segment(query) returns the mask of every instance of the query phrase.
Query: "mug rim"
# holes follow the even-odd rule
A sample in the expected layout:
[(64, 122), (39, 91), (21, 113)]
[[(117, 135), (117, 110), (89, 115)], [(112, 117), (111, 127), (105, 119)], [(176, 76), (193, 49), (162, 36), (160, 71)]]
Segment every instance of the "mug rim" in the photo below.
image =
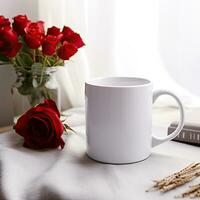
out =
[[(85, 85), (97, 87), (106, 88), (128, 88), (145, 87), (153, 84), (152, 83), (150, 80), (149, 80), (145, 78), (139, 77), (123, 76), (106, 76), (102, 77), (99, 77), (95, 78), (85, 81)], [(115, 85), (109, 84), (111, 85), (104, 83), (105, 84), (101, 83), (106, 80), (117, 80), (115, 79), (119, 80), (123, 80), (121, 79), (128, 80), (129, 80), (141, 82), (141, 83), (126, 85), (121, 85), (119, 84)]]

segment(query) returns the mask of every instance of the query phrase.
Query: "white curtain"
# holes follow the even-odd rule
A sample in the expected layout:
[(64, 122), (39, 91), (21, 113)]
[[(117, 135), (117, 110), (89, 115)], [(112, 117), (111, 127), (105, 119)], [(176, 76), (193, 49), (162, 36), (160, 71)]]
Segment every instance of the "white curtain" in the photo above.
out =
[[(200, 3), (195, 0), (154, 0), (150, 1), (146, 0), (134, 1), (124, 0), (125, 1), (117, 0), (116, 23), (116, 56), (118, 68), (120, 75), (145, 77), (153, 81), (155, 89), (166, 89), (175, 93), (180, 96), (186, 107), (193, 107), (200, 106), (200, 99), (191, 93), (190, 94), (191, 88), (184, 87), (189, 83), (194, 81), (192, 77), (185, 77), (180, 69), (188, 56), (186, 53), (179, 56), (180, 52), (183, 52), (185, 41), (190, 41), (193, 35), (189, 35), (187, 29), (193, 27), (200, 25), (194, 23), (195, 17), (200, 16), (200, 14), (197, 14), (191, 17), (192, 13), (196, 10), (195, 7), (200, 7)], [(161, 106), (176, 106), (175, 102), (170, 98), (162, 97), (156, 105)], [(191, 48), (187, 50), (190, 52), (190, 61), (188, 68), (189, 68), (194, 64), (192, 60), (196, 60), (193, 55), (197, 54), (196, 48)], [(195, 41), (196, 39), (200, 42), (199, 38), (196, 37), (192, 39)], [(182, 76), (182, 83), (178, 81)], [(184, 24), (184, 29), (179, 29)], [(199, 30), (198, 28), (194, 28), (193, 31)], [(182, 84), (185, 80), (186, 84)], [(195, 72), (192, 70), (191, 74)], [(186, 18), (187, 20), (185, 25)]]
[[(27, 14), (32, 20), (36, 20), (40, 19), (45, 21), (47, 26), (57, 25), (61, 28), (64, 24), (68, 25), (81, 34), (86, 44), (70, 61), (66, 63), (66, 67), (57, 74), (62, 90), (62, 107), (65, 109), (74, 106), (80, 106), (84, 104), (84, 80), (90, 78), (100, 76), (138, 76), (145, 77), (152, 80), (156, 88), (165, 88), (176, 92), (179, 96), (183, 96), (185, 104), (191, 106), (200, 104), (199, 98), (192, 96), (189, 91), (194, 93), (200, 95), (199, 78), (200, 70), (199, 66), (200, 32), (200, 0), (134, 0), (72, 0), (32, 0), (28, 1), (14, 0), (0, 0), (1, 5), (0, 10), (2, 14), (10, 18), (18, 14)], [(172, 103), (167, 99), (167, 103)]]
[(59, 0), (59, 5), (57, 0), (44, 0), (39, 2), (39, 18), (47, 22), (48, 26), (56, 25), (60, 27), (64, 25), (68, 25), (81, 34), (82, 37), (86, 44), (86, 47), (84, 47), (68, 62), (66, 62), (66, 67), (58, 72), (57, 78), (60, 83), (62, 92), (62, 108), (64, 109), (73, 106), (82, 106), (84, 103), (84, 81), (89, 78), (99, 76), (112, 75), (116, 75), (117, 69), (116, 70), (115, 49), (115, 15), (116, 7), (114, 0), (105, 1), (107, 0), (98, 1), (96, 0), (92, 1), (82, 0)]
[[(67, 108), (71, 106), (80, 106), (84, 104), (84, 80), (90, 78), (100, 76), (138, 76), (147, 78), (152, 80), (156, 88), (164, 88), (175, 92), (182, 96), (185, 103), (190, 106), (199, 103), (199, 99), (191, 98), (192, 94), (176, 83), (166, 69), (168, 64), (167, 59), (173, 59), (167, 57), (170, 51), (174, 56), (174, 48), (181, 48), (172, 45), (170, 50), (167, 45), (171, 42), (171, 38), (167, 33), (173, 33), (174, 29), (171, 27), (172, 30), (166, 30), (167, 25), (173, 22), (179, 14), (179, 9), (175, 8), (183, 2), (178, 0), (173, 1), (161, 0), (155, 0), (151, 1), (147, 0), (122, 0), (94, 0), (90, 1), (86, 0), (59, 0), (59, 4), (57, 0), (43, 0), (39, 2), (39, 18), (45, 21), (50, 26), (54, 24), (61, 27), (65, 24), (69, 25), (81, 34), (87, 46), (79, 50), (79, 53), (66, 63), (66, 67), (57, 75), (61, 85), (62, 91), (62, 102), (63, 108)], [(168, 99), (160, 103), (166, 105), (166, 103), (173, 106), (173, 102)], [(183, 1), (189, 4), (188, 0)]]
[[(80, 33), (86, 44), (87, 42), (87, 23), (86, 18), (87, 6), (86, 1), (82, 0), (75, 0), (77, 1), (69, 0), (59, 0), (59, 2), (55, 0), (43, 0), (39, 2), (39, 19), (45, 21), (46, 26), (51, 28), (52, 24), (61, 28), (65, 25), (69, 26), (73, 29)], [(88, 65), (86, 57), (86, 50), (87, 49), (83, 48), (66, 63), (64, 68), (58, 71), (57, 76), (57, 80), (59, 81), (61, 88), (61, 98), (62, 110), (70, 107), (79, 106), (83, 105), (84, 97), (84, 84), (85, 79), (89, 76), (89, 72)]]

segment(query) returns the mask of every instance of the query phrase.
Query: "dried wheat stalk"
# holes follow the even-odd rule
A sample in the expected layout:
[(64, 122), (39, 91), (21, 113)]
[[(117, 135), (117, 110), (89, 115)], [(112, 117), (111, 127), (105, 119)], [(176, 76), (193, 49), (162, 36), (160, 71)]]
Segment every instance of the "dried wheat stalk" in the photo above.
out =
[[(200, 176), (200, 163), (195, 163), (191, 164), (185, 168), (181, 170), (180, 171), (175, 173), (160, 180), (156, 180), (154, 181), (155, 183), (153, 186), (154, 189), (162, 192), (166, 192), (170, 190), (174, 189), (190, 181), (199, 176)], [(150, 191), (152, 188), (149, 190), (146, 191)]]
[(190, 186), (190, 189), (185, 192), (181, 194), (182, 195), (177, 197), (186, 197), (195, 198), (200, 197), (200, 184), (196, 184), (198, 185)]

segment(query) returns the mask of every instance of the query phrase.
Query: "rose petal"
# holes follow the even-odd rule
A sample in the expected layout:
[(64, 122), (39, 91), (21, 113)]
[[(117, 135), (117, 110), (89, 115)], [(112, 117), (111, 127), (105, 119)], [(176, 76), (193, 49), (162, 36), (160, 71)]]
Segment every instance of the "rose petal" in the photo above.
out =
[(78, 48), (79, 48), (85, 45), (80, 35), (79, 34), (74, 32), (71, 28), (64, 26), (63, 30), (62, 31), (63, 35), (62, 40), (63, 42), (66, 41), (73, 44), (74, 45)]
[(61, 138), (57, 139), (56, 137), (55, 139), (50, 141), (49, 143), (43, 144), (38, 144), (37, 142), (33, 141), (25, 141), (24, 143), (24, 147), (26, 147), (34, 149), (39, 149), (52, 148), (56, 148), (60, 146), (61, 146), (62, 150), (64, 148), (65, 144), (64, 140)]
[(28, 36), (28, 33), (25, 37), (26, 44), (32, 49), (36, 49), (40, 47), (41, 45), (42, 38), (39, 36), (39, 37), (33, 34), (31, 35), (30, 33)]
[(44, 103), (39, 104), (37, 107), (38, 108), (39, 107), (43, 107), (52, 109), (58, 116), (60, 119), (60, 113), (54, 101), (50, 99), (46, 99), (44, 102)]
[(12, 31), (13, 30), (9, 27), (5, 27), (2, 29), (0, 29), (0, 54), (4, 54), (3, 55), (8, 57), (12, 57), (16, 56), (16, 55), (22, 46), (22, 44), (18, 42), (18, 38), (16, 33)]
[(32, 134), (31, 139), (32, 137), (35, 141), (39, 141), (39, 143), (48, 143), (54, 136), (54, 131), (51, 126), (48, 119), (46, 118), (44, 118), (39, 115), (37, 116), (35, 115), (30, 121), (30, 125), (32, 129)]
[(55, 131), (58, 137), (60, 137), (63, 133), (64, 129), (62, 123), (60, 119), (57, 115), (56, 112), (51, 109), (44, 107), (38, 107), (36, 108), (37, 112), (43, 113), (41, 112), (45, 113), (46, 117), (48, 117), (52, 124), (53, 128)]
[(61, 47), (57, 50), (57, 53), (60, 58), (64, 60), (69, 60), (71, 56), (72, 56), (78, 51), (77, 47), (73, 44), (66, 41), (65, 40)]
[(15, 129), (16, 133), (17, 133), (22, 136), (23, 136), (27, 133), (28, 129), (28, 125), (30, 117), (31, 117), (34, 112), (34, 108), (32, 108), (29, 110), (18, 119), (16, 124), (15, 124), (13, 128)]
[(25, 41), (28, 46), (32, 49), (36, 49), (40, 47), (42, 43), (42, 41), (44, 34), (44, 22), (40, 21), (36, 21), (38, 22), (34, 22), (28, 23), (24, 30), (25, 32)]
[(50, 35), (57, 36), (61, 34), (60, 29), (55, 26), (50, 27), (52, 28), (48, 28), (47, 33), (47, 35)]
[(8, 18), (6, 18), (2, 15), (0, 15), (0, 28), (9, 27), (10, 26), (10, 22)]
[(12, 25), (13, 26), (13, 30), (19, 35), (23, 35), (25, 34), (25, 30), (24, 30), (27, 25), (29, 25), (27, 24), (31, 22), (30, 21), (27, 17), (26, 15), (18, 15), (13, 18), (14, 21)]

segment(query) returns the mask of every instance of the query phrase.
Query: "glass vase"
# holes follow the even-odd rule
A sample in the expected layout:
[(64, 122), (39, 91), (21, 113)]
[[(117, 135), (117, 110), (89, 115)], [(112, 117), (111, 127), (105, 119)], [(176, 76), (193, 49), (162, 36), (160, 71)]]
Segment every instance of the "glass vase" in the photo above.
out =
[(22, 73), (16, 70), (17, 74), (17, 79), (15, 83), (12, 88), (13, 103), (14, 113), (14, 123), (16, 123), (17, 119), (30, 108), (40, 103), (44, 102), (45, 99), (50, 99), (54, 100), (57, 105), (57, 106), (60, 111), (61, 106), (60, 99), (60, 90), (59, 85), (56, 79), (56, 72), (59, 68), (59, 66), (55, 66), (57, 67), (50, 67), (41, 69), (41, 67), (35, 67), (34, 70), (34, 74), (32, 71), (29, 73)]

